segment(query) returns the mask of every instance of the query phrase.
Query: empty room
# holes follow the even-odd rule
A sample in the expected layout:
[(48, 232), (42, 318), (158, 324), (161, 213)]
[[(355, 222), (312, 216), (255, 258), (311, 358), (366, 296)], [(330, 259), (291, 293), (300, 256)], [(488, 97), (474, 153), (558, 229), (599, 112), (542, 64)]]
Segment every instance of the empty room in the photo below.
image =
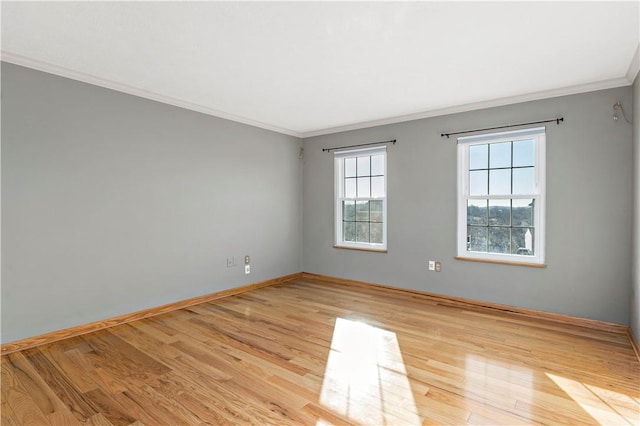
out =
[(0, 424), (5, 425), (421, 425), (428, 424), (531, 425), (640, 425), (640, 2), (219, 2), (1, 1), (1, 207)]

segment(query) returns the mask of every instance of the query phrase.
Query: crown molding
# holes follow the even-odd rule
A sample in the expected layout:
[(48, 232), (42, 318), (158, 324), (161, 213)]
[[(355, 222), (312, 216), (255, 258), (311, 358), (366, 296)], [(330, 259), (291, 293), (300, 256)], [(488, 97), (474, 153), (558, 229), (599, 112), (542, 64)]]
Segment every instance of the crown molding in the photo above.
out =
[(299, 138), (308, 138), (330, 134), (410, 121), (513, 104), (626, 86), (631, 85), (640, 69), (640, 44), (639, 44), (625, 77), (549, 90), (479, 102), (448, 107), (381, 119), (361, 122), (307, 132), (299, 132), (227, 113), (200, 105), (151, 92), (131, 86), (44, 62), (32, 59), (6, 51), (1, 51), (1, 60), (13, 64), (26, 67), (132, 95), (190, 110), (216, 117)]
[(626, 76), (627, 79), (632, 85), (640, 69), (640, 42), (637, 47), (634, 55), (629, 66)]
[(398, 123), (452, 114), (508, 105), (563, 96), (589, 92), (627, 86), (633, 84), (626, 77), (613, 79), (549, 90), (479, 102), (466, 104), (393, 117), (363, 122), (356, 123), (320, 130), (302, 133), (302, 138), (306, 138), (373, 127)]
[(155, 101), (193, 111), (216, 117), (287, 135), (302, 138), (301, 133), (288, 129), (239, 116), (203, 106), (201, 105), (159, 94), (89, 74), (26, 57), (2, 50), (0, 57), (2, 61), (48, 73), (75, 80), (132, 95)]

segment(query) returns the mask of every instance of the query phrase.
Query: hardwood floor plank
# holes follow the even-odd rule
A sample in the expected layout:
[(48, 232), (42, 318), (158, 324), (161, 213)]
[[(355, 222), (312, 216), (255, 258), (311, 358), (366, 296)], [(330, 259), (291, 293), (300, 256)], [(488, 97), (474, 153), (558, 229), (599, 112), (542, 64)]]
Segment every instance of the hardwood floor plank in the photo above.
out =
[(177, 401), (167, 396), (162, 390), (159, 392), (145, 384), (135, 390), (135, 393), (126, 392), (126, 396), (145, 408), (149, 413), (149, 415), (160, 416), (163, 421), (158, 424), (164, 423), (180, 425), (198, 425), (206, 422)]
[(2, 422), (12, 423), (22, 425), (49, 425), (50, 423), (39, 407), (38, 401), (39, 397), (32, 398), (28, 390), (21, 381), (16, 373), (16, 369), (7, 358), (2, 358), (1, 385), (1, 394), (3, 403)]
[(175, 358), (181, 355), (180, 351), (175, 349), (171, 344), (180, 341), (176, 338), (172, 338), (168, 341), (156, 338), (157, 335), (152, 328), (143, 323), (144, 327), (138, 327), (134, 324), (127, 324), (110, 331), (131, 345), (143, 351), (149, 356), (166, 365), (166, 360)]
[(200, 417), (215, 424), (220, 423), (259, 424), (283, 424), (282, 418), (260, 405), (253, 403), (252, 398), (234, 387), (212, 381), (197, 380), (189, 376), (170, 373), (158, 381), (158, 385), (154, 387), (158, 390), (163, 387), (168, 386), (175, 390), (175, 396), (186, 406)]
[(491, 424), (520, 425), (531, 424), (531, 420), (517, 415), (505, 409), (488, 404), (480, 403), (461, 395), (436, 388), (432, 388), (427, 395), (432, 400), (445, 403), (455, 410), (463, 410), (470, 413), (465, 423), (476, 424)]
[[(112, 369), (104, 369), (100, 367), (92, 370), (87, 374), (93, 381), (99, 385), (99, 388), (109, 394), (114, 395), (126, 391), (133, 384), (131, 380), (129, 380), (125, 374), (114, 374)], [(96, 389), (92, 389), (86, 392), (89, 392)]]
[(136, 419), (126, 413), (122, 406), (113, 398), (105, 392), (100, 389), (96, 389), (83, 394), (88, 398), (100, 409), (99, 413), (103, 414), (106, 419), (115, 426), (122, 426), (129, 425), (137, 421)]
[(115, 357), (121, 362), (118, 364), (125, 364), (127, 368), (147, 372), (152, 375), (159, 375), (167, 373), (169, 369), (161, 363), (157, 361), (120, 338), (109, 330), (105, 330), (94, 333), (81, 337), (93, 348), (93, 352), (105, 359), (107, 365), (117, 365), (118, 363), (109, 362)]
[(92, 401), (84, 397), (74, 383), (72, 379), (68, 377), (56, 367), (46, 355), (49, 348), (45, 347), (35, 347), (21, 352), (46, 383), (49, 387), (65, 405), (77, 419), (82, 422), (100, 411)]
[(0, 424), (7, 426), (20, 426), (21, 424), (17, 419), (16, 415), (14, 414), (12, 409), (7, 402), (3, 402), (0, 408)]
[(213, 379), (219, 381), (228, 381), (233, 379), (235, 370), (239, 359), (229, 362), (217, 357), (214, 351), (209, 351), (205, 348), (198, 347), (182, 341), (178, 341), (171, 345), (178, 350), (182, 354), (179, 359), (181, 369), (184, 364), (188, 364), (201, 371)]
[(18, 389), (25, 394), (29, 395), (30, 399), (38, 408), (41, 413), (46, 416), (54, 411), (54, 402), (50, 395), (46, 387), (40, 386), (41, 378), (29, 374), (30, 370), (24, 367), (24, 357), (18, 353), (6, 358), (6, 368), (2, 370), (7, 374), (9, 380), (5, 383), (11, 388)]
[(359, 423), (351, 421), (346, 417), (344, 417), (322, 406), (318, 405), (314, 403), (308, 403), (302, 410), (304, 413), (309, 415), (317, 421), (334, 425), (355, 425)]
[(306, 374), (307, 370), (297, 366), (277, 354), (272, 353), (259, 347), (255, 347), (241, 340), (238, 340), (225, 333), (223, 329), (218, 326), (213, 326), (204, 321), (196, 320), (190, 321), (190, 325), (208, 330), (210, 333), (214, 333), (214, 339), (226, 345), (236, 348), (253, 356), (264, 360), (264, 362), (276, 365), (291, 371), (300, 375)]
[(215, 392), (209, 393), (197, 383), (197, 376), (193, 379), (188, 376), (178, 376), (174, 374), (169, 374), (154, 380), (147, 385), (156, 393), (161, 394), (174, 401), (196, 417), (212, 424), (244, 424), (248, 423), (248, 418), (235, 411), (236, 407), (234, 400), (223, 401)]
[[(569, 423), (584, 425), (599, 425), (599, 422), (584, 411), (574, 410), (567, 412), (563, 410), (559, 411), (553, 407), (547, 407), (529, 402), (518, 401), (514, 411), (519, 414), (537, 423), (548, 424), (571, 424)], [(622, 424), (618, 422), (611, 423), (607, 421), (606, 425), (613, 424)]]
[(33, 401), (37, 403), (39, 409), (47, 418), (52, 425), (59, 425), (64, 426), (74, 424), (77, 420), (71, 412), (54, 393), (44, 381), (37, 371), (33, 367), (20, 353), (16, 353), (7, 358), (12, 361), (12, 368), (16, 373)]
[(372, 425), (467, 424), (640, 424), (640, 365), (626, 336), (606, 328), (589, 329), (584, 323), (564, 324), (550, 318), (537, 318), (387, 289), (302, 277), (293, 281), (186, 308), (8, 355), (2, 357), (1, 424), (172, 425), (229, 424), (291, 425), (366, 424)]
[(258, 366), (253, 364), (249, 364), (245, 361), (237, 361), (235, 365), (229, 364), (228, 371), (232, 371), (232, 378), (223, 383), (224, 389), (234, 392), (251, 401), (251, 405), (259, 406), (263, 409), (273, 413), (282, 418), (281, 422), (291, 424), (305, 424), (311, 419), (306, 419), (299, 410), (307, 403), (307, 400), (297, 395), (285, 392), (278, 388), (270, 385), (264, 380), (255, 379), (269, 376), (269, 372), (262, 369)]
[(81, 393), (87, 392), (96, 389), (98, 385), (90, 376), (90, 372), (94, 370), (82, 352), (76, 349), (66, 350), (64, 343), (53, 343), (50, 347), (47, 353), (51, 360), (60, 370), (64, 374), (68, 376)]
[(114, 426), (102, 413), (98, 413), (93, 416), (87, 420), (86, 424), (88, 425), (95, 426)]

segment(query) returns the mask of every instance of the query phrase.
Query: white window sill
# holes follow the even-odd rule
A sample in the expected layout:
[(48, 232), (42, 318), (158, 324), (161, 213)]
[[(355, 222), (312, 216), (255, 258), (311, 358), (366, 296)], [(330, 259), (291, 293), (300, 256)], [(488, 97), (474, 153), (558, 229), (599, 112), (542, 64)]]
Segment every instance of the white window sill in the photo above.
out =
[(382, 253), (387, 253), (387, 249), (370, 248), (362, 247), (358, 247), (339, 245), (335, 245), (332, 247), (339, 249), (343, 249), (360, 251), (364, 251)]
[(487, 259), (471, 258), (458, 256), (454, 257), (455, 260), (485, 263), (506, 265), (538, 268), (546, 268), (547, 264), (531, 263), (513, 261), (495, 260)]

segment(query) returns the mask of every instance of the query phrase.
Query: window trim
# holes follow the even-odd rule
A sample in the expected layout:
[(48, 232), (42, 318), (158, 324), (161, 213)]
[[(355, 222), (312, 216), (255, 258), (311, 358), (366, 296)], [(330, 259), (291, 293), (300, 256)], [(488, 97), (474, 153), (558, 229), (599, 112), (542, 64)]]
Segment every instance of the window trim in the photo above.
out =
[[(343, 150), (334, 152), (334, 216), (335, 220), (334, 227), (334, 248), (360, 250), (364, 251), (387, 252), (387, 192), (388, 188), (387, 183), (387, 151), (386, 146), (379, 147)], [(382, 212), (383, 216), (382, 229), (383, 235), (382, 244), (344, 241), (343, 234), (343, 215), (342, 202), (345, 200), (359, 200), (357, 199), (378, 200), (382, 200), (383, 208)], [(369, 157), (375, 155), (384, 155), (384, 197), (379, 197), (345, 198), (342, 185), (345, 178), (344, 173), (344, 161), (339, 161), (345, 158), (362, 157)]]
[[(457, 157), (458, 180), (457, 185), (457, 258), (461, 260), (472, 260), (491, 263), (545, 265), (545, 234), (546, 192), (546, 127), (541, 127), (527, 129), (462, 137), (458, 138)], [(535, 219), (533, 225), (535, 229), (534, 240), (535, 254), (531, 256), (514, 254), (475, 252), (467, 250), (467, 207), (469, 199), (513, 199), (515, 198), (531, 198), (536, 200), (533, 213)], [(522, 194), (469, 196), (469, 146), (535, 139), (535, 167), (534, 192), (530, 194)]]

